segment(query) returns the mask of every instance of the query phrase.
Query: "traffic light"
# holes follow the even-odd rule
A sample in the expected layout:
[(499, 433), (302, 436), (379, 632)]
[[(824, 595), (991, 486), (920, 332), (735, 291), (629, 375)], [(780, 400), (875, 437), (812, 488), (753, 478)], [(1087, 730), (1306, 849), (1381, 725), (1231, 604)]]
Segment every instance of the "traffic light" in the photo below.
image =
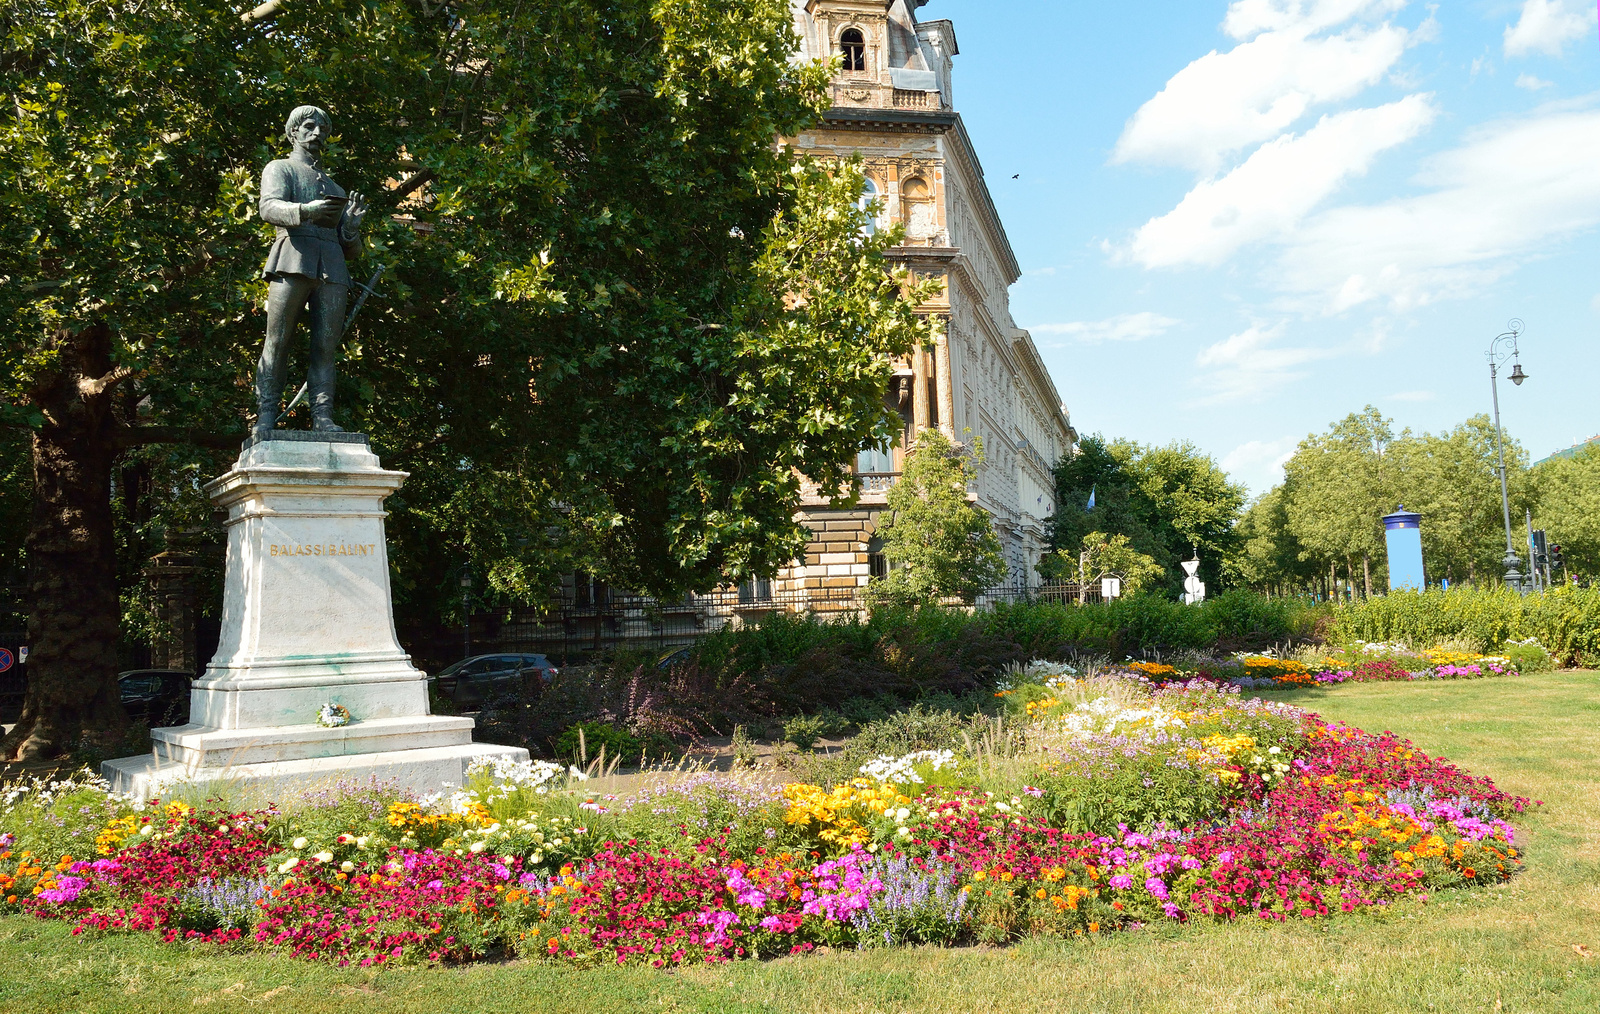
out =
[(1561, 570), (1564, 565), (1562, 558), (1562, 547), (1559, 545), (1551, 545), (1549, 551), (1549, 566), (1552, 571)]

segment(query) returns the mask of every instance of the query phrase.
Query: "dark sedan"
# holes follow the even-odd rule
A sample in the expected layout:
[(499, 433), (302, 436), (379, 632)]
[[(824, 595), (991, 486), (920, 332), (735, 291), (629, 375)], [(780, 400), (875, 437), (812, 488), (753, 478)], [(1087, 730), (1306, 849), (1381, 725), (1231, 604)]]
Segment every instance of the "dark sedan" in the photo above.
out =
[(161, 669), (144, 669), (121, 672), (118, 677), (122, 705), (130, 720), (144, 723), (152, 727), (159, 727), (185, 724), (188, 720), (192, 674), (185, 671)]
[(497, 654), (472, 657), (452, 664), (429, 679), (440, 694), (454, 702), (457, 707), (468, 709), (481, 706), (492, 697), (512, 690), (525, 675), (538, 674), (541, 685), (550, 683), (558, 671), (543, 654)]

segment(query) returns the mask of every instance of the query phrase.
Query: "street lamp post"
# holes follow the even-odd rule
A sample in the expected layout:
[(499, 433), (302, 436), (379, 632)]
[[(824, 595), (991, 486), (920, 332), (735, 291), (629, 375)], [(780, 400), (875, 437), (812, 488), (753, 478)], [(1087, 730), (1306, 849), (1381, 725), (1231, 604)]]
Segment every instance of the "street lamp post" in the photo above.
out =
[(1514, 546), (1510, 513), (1503, 439), (1499, 415), (1497, 381), (1498, 368), (1509, 358), (1513, 363), (1513, 370), (1509, 376), (1514, 385), (1520, 386), (1527, 377), (1517, 359), (1519, 352), (1517, 340), (1524, 327), (1523, 320), (1513, 318), (1508, 325), (1508, 330), (1494, 338), (1486, 354), (1489, 363), (1500, 482), (1506, 539), (1506, 551), (1504, 559), (1506, 584), (1520, 592), (1525, 592), (1520, 566), (1521, 560)]
[(471, 573), (470, 565), (464, 565), (459, 581), (462, 593), (463, 613), (463, 658), (471, 657), (470, 618), (470, 611), (471, 591), (473, 582)]

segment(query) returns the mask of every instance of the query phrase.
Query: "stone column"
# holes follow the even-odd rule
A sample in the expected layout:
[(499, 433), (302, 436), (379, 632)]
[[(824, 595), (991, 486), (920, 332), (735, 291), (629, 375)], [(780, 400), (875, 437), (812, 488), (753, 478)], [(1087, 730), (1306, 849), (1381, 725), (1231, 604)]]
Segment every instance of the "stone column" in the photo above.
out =
[(919, 348), (912, 352), (913, 384), (913, 441), (920, 432), (928, 427), (930, 422), (929, 373), (927, 366), (927, 354)]
[(937, 340), (934, 354), (935, 362), (934, 375), (936, 379), (939, 429), (952, 441), (957, 440), (953, 399), (952, 374), (948, 335), (942, 333)]

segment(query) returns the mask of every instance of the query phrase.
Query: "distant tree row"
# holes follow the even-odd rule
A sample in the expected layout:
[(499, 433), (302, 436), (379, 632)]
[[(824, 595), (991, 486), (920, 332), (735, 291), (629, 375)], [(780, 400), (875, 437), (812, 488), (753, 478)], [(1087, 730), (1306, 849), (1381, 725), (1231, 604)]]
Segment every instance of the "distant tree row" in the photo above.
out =
[[(1228, 583), (1279, 593), (1329, 593), (1344, 587), (1366, 596), (1388, 588), (1383, 516), (1400, 508), (1421, 514), (1424, 561), (1429, 582), (1490, 584), (1502, 579), (1505, 534), (1494, 429), (1487, 415), (1475, 415), (1445, 433), (1396, 432), (1392, 421), (1370, 406), (1303, 440), (1286, 465), (1284, 481), (1254, 502), (1238, 524), (1236, 549), (1227, 562)], [(1573, 459), (1555, 459), (1531, 469), (1522, 446), (1509, 437), (1504, 448), (1515, 546), (1526, 554), (1526, 510), (1533, 511), (1534, 527), (1547, 529), (1551, 542), (1561, 544), (1570, 571), (1593, 574), (1600, 571), (1600, 456), (1590, 452)]]
[[(1097, 434), (1082, 439), (1076, 454), (1061, 459), (1055, 470), (1057, 511), (1051, 522), (1051, 551), (1038, 566), (1044, 577), (1077, 580), (1080, 554), (1088, 551), (1093, 575), (1120, 568), (1100, 562), (1108, 556), (1133, 561), (1120, 570), (1138, 569), (1137, 579), (1128, 586), (1178, 593), (1183, 575), (1178, 563), (1199, 553), (1201, 577), (1213, 588), (1221, 586), (1223, 561), (1237, 551), (1239, 537), (1236, 530), (1247, 496), (1246, 488), (1230, 479), (1214, 460), (1188, 442), (1149, 446)], [(1158, 575), (1148, 569), (1151, 565), (1161, 568)]]

